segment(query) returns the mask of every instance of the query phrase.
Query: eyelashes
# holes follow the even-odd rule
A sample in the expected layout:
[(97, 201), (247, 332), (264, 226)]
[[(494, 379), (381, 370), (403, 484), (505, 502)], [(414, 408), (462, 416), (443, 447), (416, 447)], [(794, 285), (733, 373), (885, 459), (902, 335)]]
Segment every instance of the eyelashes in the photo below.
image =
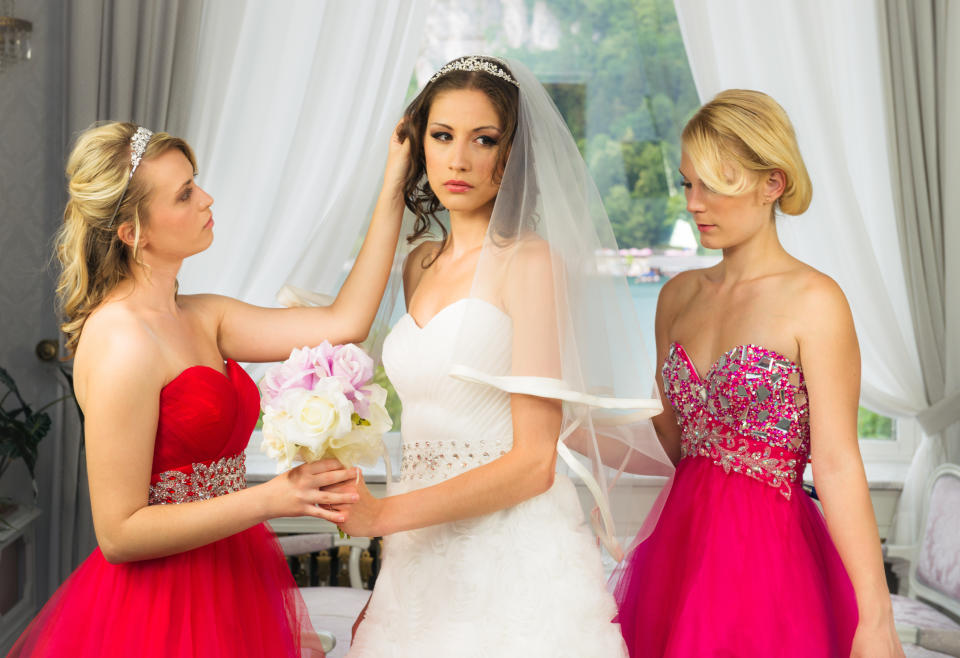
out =
[(180, 197), (180, 201), (187, 201), (191, 198), (193, 191), (193, 187), (188, 187)]
[[(453, 140), (452, 136), (449, 132), (441, 131), (437, 131), (430, 134), (434, 140), (441, 142), (449, 142)], [(482, 146), (491, 147), (498, 145), (498, 140), (487, 135), (480, 135), (476, 139)]]

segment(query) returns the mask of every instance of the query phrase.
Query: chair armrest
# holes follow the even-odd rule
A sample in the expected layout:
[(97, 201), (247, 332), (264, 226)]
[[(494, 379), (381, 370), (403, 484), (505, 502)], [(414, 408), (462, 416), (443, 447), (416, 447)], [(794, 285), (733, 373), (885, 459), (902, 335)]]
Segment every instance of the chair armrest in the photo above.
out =
[(890, 544), (884, 543), (882, 546), (882, 552), (884, 560), (891, 559), (901, 559), (909, 562), (913, 560), (919, 548), (919, 544), (912, 544), (908, 545), (900, 544)]
[(918, 636), (918, 629), (916, 626), (900, 624), (896, 624), (895, 628), (898, 636), (902, 644), (917, 644)]
[(303, 554), (317, 552), (329, 549), (336, 545), (332, 533), (314, 533), (312, 534), (298, 534), (282, 536), (277, 538), (283, 552), (286, 556)]
[(923, 648), (933, 651), (944, 653), (951, 656), (960, 657), (960, 630), (956, 630), (935, 628), (920, 628), (918, 631), (918, 637), (917, 644)]

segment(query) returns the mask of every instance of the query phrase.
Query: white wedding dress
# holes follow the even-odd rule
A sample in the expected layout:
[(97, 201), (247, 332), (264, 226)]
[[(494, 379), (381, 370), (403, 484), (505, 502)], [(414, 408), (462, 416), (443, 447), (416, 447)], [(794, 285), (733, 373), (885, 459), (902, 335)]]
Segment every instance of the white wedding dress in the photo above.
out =
[[(574, 486), (567, 477), (559, 475), (546, 493), (490, 515), (395, 534), (385, 539), (383, 563), (366, 615), (348, 655), (376, 658), (522, 656), (607, 658), (626, 656), (618, 625), (611, 622), (616, 610), (612, 596), (606, 591), (599, 550), (587, 526)], [(383, 363), (403, 403), (401, 480), (388, 485), (388, 494), (395, 495), (435, 484), (498, 458), (512, 447), (512, 426), (509, 394), (485, 385), (463, 382), (448, 376), (456, 331), (470, 331), (469, 343), (482, 354), (490, 372), (510, 372), (512, 321), (503, 311), (479, 299), (463, 299), (443, 309), (422, 328), (407, 314), (394, 327), (384, 343)], [(464, 311), (470, 303), (484, 306), (470, 327), (460, 327)]]

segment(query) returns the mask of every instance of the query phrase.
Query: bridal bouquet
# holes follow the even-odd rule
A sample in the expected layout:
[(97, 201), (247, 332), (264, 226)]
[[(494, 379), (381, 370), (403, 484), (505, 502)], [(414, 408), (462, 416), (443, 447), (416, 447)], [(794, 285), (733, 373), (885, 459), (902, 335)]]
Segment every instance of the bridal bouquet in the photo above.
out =
[(294, 460), (310, 461), (326, 458), (336, 458), (347, 467), (358, 465), (372, 466), (385, 453), (381, 437), (393, 424), (385, 408), (386, 390), (373, 382), (373, 361), (362, 349), (352, 344), (332, 346), (326, 341), (317, 347), (294, 349), (287, 360), (269, 368), (260, 384), (263, 418), (261, 451), (278, 460), (278, 472), (290, 467)]

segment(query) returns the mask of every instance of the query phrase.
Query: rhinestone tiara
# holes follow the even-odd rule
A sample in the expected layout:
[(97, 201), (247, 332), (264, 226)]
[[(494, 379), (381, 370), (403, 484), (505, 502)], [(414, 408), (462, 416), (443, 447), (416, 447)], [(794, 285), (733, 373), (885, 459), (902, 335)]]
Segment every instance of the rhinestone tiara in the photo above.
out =
[(139, 126), (131, 139), (131, 169), (129, 178), (131, 179), (140, 162), (154, 131)]
[(492, 62), (477, 56), (469, 56), (457, 59), (447, 64), (434, 74), (430, 79), (428, 84), (433, 82), (447, 74), (453, 71), (482, 72), (498, 77), (510, 83), (519, 88), (519, 83), (509, 74), (503, 69)]

